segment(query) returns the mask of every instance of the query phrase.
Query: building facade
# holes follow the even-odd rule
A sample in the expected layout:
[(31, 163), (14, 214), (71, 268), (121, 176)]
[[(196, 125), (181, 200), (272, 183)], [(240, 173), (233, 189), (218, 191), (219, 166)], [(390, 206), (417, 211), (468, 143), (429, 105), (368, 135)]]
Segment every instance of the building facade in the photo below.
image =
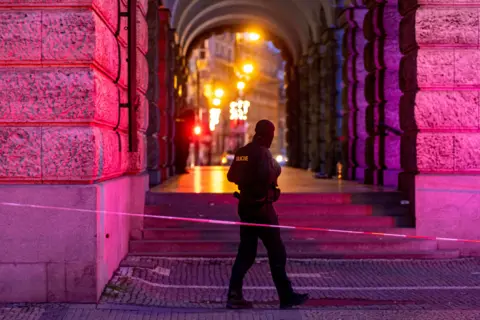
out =
[[(275, 139), (272, 144), (272, 153), (277, 154), (282, 153), (284, 136), (281, 132), (281, 118), (279, 113), (280, 97), (279, 87), (283, 87), (283, 79), (279, 75), (279, 69), (283, 75), (282, 59), (279, 51), (270, 42), (262, 41), (249, 41), (247, 33), (224, 33), (220, 35), (214, 35), (200, 43), (199, 47), (193, 50), (189, 63), (190, 71), (187, 102), (192, 105), (199, 105), (198, 114), (198, 121), (205, 128), (213, 129), (210, 135), (206, 134), (199, 139), (205, 142), (200, 144), (200, 164), (217, 163), (221, 160), (221, 155), (227, 151), (233, 151), (253, 138), (255, 125), (260, 119), (270, 119), (277, 127)], [(250, 101), (246, 122), (235, 128), (231, 126), (229, 105), (238, 99)], [(254, 67), (254, 72), (246, 80), (237, 76), (243, 63), (251, 63)], [(216, 89), (222, 89), (224, 94), (220, 99), (220, 105), (214, 105), (215, 93)], [(241, 92), (236, 88), (239, 80), (246, 82), (246, 88)], [(220, 114), (208, 112), (211, 108), (220, 109)], [(211, 152), (212, 162), (207, 161), (207, 152)], [(211, 119), (217, 115), (216, 121)]]
[(275, 132), (275, 137), (271, 147), (272, 154), (279, 154), (281, 151), (281, 146), (279, 130), (281, 117), (279, 113), (280, 99), (279, 85), (283, 84), (283, 80), (279, 78), (279, 70), (281, 70), (283, 61), (279, 50), (274, 47), (271, 42), (263, 41), (249, 41), (247, 33), (241, 33), (236, 36), (237, 42), (237, 57), (236, 59), (238, 64), (251, 63), (256, 67), (245, 89), (244, 99), (250, 101), (250, 106), (247, 119), (246, 138), (249, 141), (253, 138), (255, 125), (259, 120), (267, 119), (273, 122), (277, 128)]

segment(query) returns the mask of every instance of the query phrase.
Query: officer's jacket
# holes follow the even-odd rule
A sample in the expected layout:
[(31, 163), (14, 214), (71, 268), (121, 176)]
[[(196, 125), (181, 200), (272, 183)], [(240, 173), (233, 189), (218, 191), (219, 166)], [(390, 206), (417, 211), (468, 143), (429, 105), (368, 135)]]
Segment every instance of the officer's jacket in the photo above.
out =
[(281, 172), (281, 168), (273, 158), (268, 148), (264, 147), (254, 141), (241, 148), (236, 152), (235, 157), (229, 170), (227, 176), (228, 180), (238, 185), (241, 194), (251, 197), (255, 199), (259, 199), (267, 196), (269, 189), (277, 185), (277, 179)]

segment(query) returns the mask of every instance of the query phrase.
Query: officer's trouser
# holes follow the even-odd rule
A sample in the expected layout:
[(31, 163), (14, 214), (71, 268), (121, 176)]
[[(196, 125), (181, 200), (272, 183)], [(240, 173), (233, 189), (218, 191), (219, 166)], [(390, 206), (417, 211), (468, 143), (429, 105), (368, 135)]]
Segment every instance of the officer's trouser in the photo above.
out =
[[(271, 274), (281, 301), (289, 298), (293, 291), (285, 269), (286, 263), (286, 251), (278, 228), (240, 226), (240, 243), (236, 259), (233, 266), (229, 289), (229, 295), (241, 295), (242, 291), (243, 279), (250, 267), (254, 264), (257, 252), (258, 238), (260, 238), (267, 249)], [(272, 204), (270, 203), (261, 206), (257, 205), (245, 205), (239, 204), (239, 213), (240, 217), (243, 222), (257, 223), (278, 225), (278, 218)]]

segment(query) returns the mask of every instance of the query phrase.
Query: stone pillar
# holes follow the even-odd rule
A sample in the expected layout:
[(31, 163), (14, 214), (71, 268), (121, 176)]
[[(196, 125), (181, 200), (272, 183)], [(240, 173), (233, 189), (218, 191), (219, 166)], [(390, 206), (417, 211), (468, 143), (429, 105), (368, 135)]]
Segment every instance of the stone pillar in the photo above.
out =
[(336, 143), (335, 147), (336, 151), (336, 162), (340, 162), (342, 165), (342, 179), (348, 179), (348, 126), (344, 129), (344, 119), (348, 113), (348, 105), (343, 104), (342, 96), (343, 84), (342, 80), (344, 63), (343, 50), (342, 44), (345, 31), (343, 28), (337, 28), (334, 33), (335, 39), (335, 76), (334, 74), (335, 82), (335, 114), (336, 116), (335, 121)]
[[(170, 95), (171, 78), (172, 72), (170, 69), (170, 52), (171, 48), (170, 39), (170, 29), (169, 25), (170, 13), (168, 9), (164, 8), (160, 8), (158, 12), (159, 20), (159, 31), (157, 39), (158, 51), (158, 69), (157, 73), (158, 81), (159, 98), (157, 106), (158, 108), (158, 132), (157, 136), (158, 150), (158, 168), (160, 171), (160, 176), (154, 183), (160, 183), (169, 178), (168, 169), (169, 156), (168, 149), (168, 132), (169, 128), (168, 115), (169, 105), (171, 100)], [(155, 126), (154, 122), (152, 125)]]
[(348, 116), (344, 118), (344, 130), (348, 132), (348, 178), (364, 182), (364, 169), (366, 165), (365, 158), (365, 140), (366, 136), (365, 125), (365, 118), (366, 102), (364, 98), (364, 86), (366, 74), (363, 61), (364, 49), (366, 42), (362, 32), (364, 18), (367, 12), (366, 8), (357, 1), (357, 3), (352, 3), (346, 7), (339, 19), (339, 25), (344, 27), (345, 31), (343, 41), (343, 54), (344, 58), (343, 75), (342, 79), (343, 83), (343, 89), (342, 96), (343, 104), (348, 110)]
[(147, 20), (149, 32), (149, 43), (147, 57), (149, 68), (149, 82), (147, 96), (149, 107), (149, 123), (147, 133), (147, 166), (150, 177), (150, 185), (154, 186), (160, 184), (162, 180), (160, 157), (160, 140), (159, 136), (160, 126), (160, 103), (161, 87), (165, 85), (165, 70), (159, 69), (164, 66), (161, 63), (161, 52), (165, 51), (165, 43), (161, 34), (165, 27), (165, 21), (160, 20), (160, 15), (158, 11), (158, 2), (155, 0), (149, 0), (149, 6)]
[(364, 183), (369, 184), (377, 184), (377, 171), (380, 166), (378, 162), (379, 158), (376, 156), (380, 153), (378, 151), (379, 142), (378, 131), (379, 113), (383, 111), (383, 105), (375, 98), (378, 94), (376, 84), (378, 80), (377, 77), (381, 75), (376, 72), (375, 56), (374, 52), (375, 48), (376, 36), (375, 31), (376, 31), (374, 18), (376, 20), (378, 12), (375, 0), (363, 0), (364, 4), (367, 4), (368, 11), (365, 17), (363, 25), (363, 33), (367, 43), (364, 49), (364, 67), (367, 73), (365, 80), (364, 94), (367, 105), (365, 111), (365, 127), (366, 131), (365, 150), (365, 155), (366, 167), (364, 171)]
[(181, 58), (179, 46), (176, 44), (175, 37), (176, 31), (173, 29), (169, 29), (169, 41), (170, 47), (168, 53), (168, 69), (169, 71), (167, 77), (169, 77), (168, 94), (168, 102), (166, 111), (167, 131), (167, 169), (168, 177), (175, 175), (175, 141), (174, 143), (175, 135), (175, 116), (176, 96), (178, 88), (178, 77), (176, 74), (177, 65), (178, 63), (177, 59)]
[(365, 67), (368, 72), (365, 95), (369, 103), (367, 114), (367, 130), (369, 134), (367, 141), (367, 159), (368, 167), (366, 171), (366, 182), (380, 185), (397, 186), (400, 169), (400, 136), (396, 135), (379, 125), (383, 124), (394, 129), (399, 130), (399, 102), (401, 94), (398, 82), (398, 71), (401, 57), (398, 38), (400, 16), (397, 10), (397, 1), (380, 2), (373, 0), (364, 1), (370, 9), (365, 19), (364, 30), (365, 36), (369, 41), (365, 49)]
[(309, 85), (309, 71), (308, 56), (303, 56), (298, 66), (299, 83), (300, 87), (299, 94), (300, 94), (299, 99), (299, 139), (300, 167), (306, 170), (309, 166), (310, 159), (309, 158), (309, 144), (310, 146), (309, 128), (311, 119), (310, 118)]
[(322, 143), (321, 128), (323, 125), (323, 120), (320, 113), (320, 99), (321, 94), (320, 89), (320, 61), (319, 44), (314, 44), (310, 47), (309, 54), (309, 104), (310, 102), (309, 111), (310, 126), (309, 129), (309, 154), (310, 168), (315, 172), (321, 171), (321, 164), (323, 161), (322, 156), (324, 156), (320, 148)]
[[(456, 1), (444, 1), (440, 4), (425, 5), (412, 1), (400, 1), (399, 9), (403, 17), (400, 27), (400, 42), (403, 55), (400, 72), (400, 83), (403, 94), (401, 102), (401, 125), (405, 133), (402, 139), (402, 165), (404, 169), (401, 180), (402, 184), (415, 192), (415, 209), (417, 234), (429, 236), (475, 239), (480, 239), (477, 222), (480, 217), (479, 205), (480, 201), (480, 180), (478, 175), (480, 171), (479, 94), (480, 79), (478, 71), (480, 64), (478, 44), (479, 38), (479, 23), (478, 8), (480, 1), (467, 1), (464, 6)], [(460, 248), (463, 254), (479, 254), (480, 250), (477, 244), (465, 244), (454, 242), (439, 242), (439, 248)]]
[(324, 136), (325, 146), (325, 164), (321, 171), (330, 176), (336, 175), (336, 147), (337, 143), (336, 136), (336, 85), (335, 81), (336, 67), (336, 48), (337, 46), (335, 36), (334, 29), (326, 29), (322, 32), (321, 39), (322, 43), (321, 50), (321, 90), (322, 94), (321, 111), (322, 117), (324, 120), (323, 131), (322, 136)]
[(287, 98), (286, 105), (286, 117), (287, 131), (286, 135), (287, 143), (287, 150), (288, 164), (293, 167), (300, 167), (299, 136), (299, 85), (297, 68), (290, 63), (286, 64), (285, 76), (286, 82), (286, 94)]
[(148, 44), (148, 32), (143, 1), (137, 4), (137, 80), (139, 100), (137, 105), (138, 152), (128, 153), (128, 110), (120, 105), (126, 101), (127, 77), (127, 18), (121, 18), (118, 12), (127, 10), (125, 3), (116, 1), (92, 2), (85, 1), (65, 7), (55, 3), (19, 0), (13, 9), (10, 4), (0, 4), (0, 97), (2, 104), (0, 111), (0, 154), (0, 183), (7, 183), (0, 188), (0, 202), (12, 202), (27, 206), (0, 206), (0, 241), (3, 249), (0, 253), (0, 302), (97, 302), (105, 285), (127, 252), (130, 234), (141, 226), (141, 218), (122, 215), (105, 214), (106, 211), (143, 213), (148, 177), (145, 173), (145, 132), (148, 121), (145, 94), (148, 82), (148, 70), (145, 55)]

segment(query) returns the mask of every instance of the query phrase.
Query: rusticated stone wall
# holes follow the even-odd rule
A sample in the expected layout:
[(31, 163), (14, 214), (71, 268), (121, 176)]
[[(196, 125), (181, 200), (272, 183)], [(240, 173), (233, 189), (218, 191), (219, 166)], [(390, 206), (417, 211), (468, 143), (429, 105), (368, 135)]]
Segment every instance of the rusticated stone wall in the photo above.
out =
[[(118, 16), (117, 1), (98, 1), (93, 10), (85, 9), (85, 5), (68, 9), (57, 9), (59, 2), (49, 5), (39, 1), (28, 1), (29, 8), (21, 6), (22, 1), (16, 1), (16, 7), (3, 10), (0, 3), (0, 69), (0, 97), (2, 104), (0, 111), (0, 145), (2, 156), (0, 162), (0, 181), (45, 183), (66, 181), (87, 182), (109, 179), (130, 172), (135, 173), (145, 170), (145, 132), (148, 120), (148, 113), (145, 95), (148, 80), (147, 63), (145, 56), (148, 46), (145, 2), (140, 0), (137, 18), (138, 41), (137, 46), (137, 76), (139, 99), (137, 115), (139, 146), (138, 153), (128, 153), (128, 110), (120, 109), (119, 105), (126, 102), (127, 71), (126, 50), (127, 39), (124, 30), (126, 19)], [(120, 5), (125, 8), (126, 4), (120, 0)]]
[(348, 158), (348, 179), (364, 181), (364, 171), (366, 167), (365, 154), (366, 129), (365, 122), (365, 113), (367, 104), (364, 98), (364, 88), (366, 73), (364, 66), (364, 49), (366, 41), (363, 35), (363, 23), (367, 10), (363, 5), (356, 3), (351, 3), (343, 12), (339, 19), (339, 26), (343, 26), (345, 30), (343, 40), (343, 88), (342, 97), (344, 108), (348, 110), (343, 122), (344, 130), (348, 132), (348, 138), (344, 145), (347, 150)]
[[(415, 193), (415, 207), (417, 234), (457, 238), (480, 239), (476, 222), (480, 217), (478, 208), (480, 203), (480, 186), (478, 175), (480, 171), (479, 92), (480, 85), (479, 16), (480, 1), (447, 0), (435, 5), (426, 1), (399, 1), (399, 9), (403, 17), (400, 30), (400, 44), (403, 55), (400, 73), (400, 83), (403, 94), (401, 102), (401, 127), (406, 132), (402, 140), (402, 167), (406, 170), (402, 177), (402, 182), (407, 189)], [(461, 247), (464, 254), (480, 253), (478, 246), (471, 246), (441, 242), (440, 247)]]
[[(148, 105), (145, 96), (148, 84), (148, 69), (145, 54), (148, 49), (146, 14), (146, 0), (139, 0), (137, 4), (137, 69), (136, 78), (138, 89), (137, 118), (138, 152), (128, 152), (128, 110), (120, 105), (127, 102), (128, 69), (127, 64), (127, 18), (120, 17), (119, 12), (126, 10), (127, 1), (68, 1), (18, 0), (0, 2), (0, 169), (0, 202), (11, 201), (21, 205), (16, 207), (0, 206), (0, 241), (6, 249), (0, 252), (0, 302), (97, 302), (106, 284), (127, 252), (129, 238), (138, 236), (143, 222), (140, 216), (106, 215), (105, 212), (134, 212), (141, 215), (144, 207), (147, 178), (144, 173), (146, 164), (145, 132), (148, 122)], [(74, 210), (55, 210), (55, 206)], [(75, 209), (87, 210), (80, 214)]]

